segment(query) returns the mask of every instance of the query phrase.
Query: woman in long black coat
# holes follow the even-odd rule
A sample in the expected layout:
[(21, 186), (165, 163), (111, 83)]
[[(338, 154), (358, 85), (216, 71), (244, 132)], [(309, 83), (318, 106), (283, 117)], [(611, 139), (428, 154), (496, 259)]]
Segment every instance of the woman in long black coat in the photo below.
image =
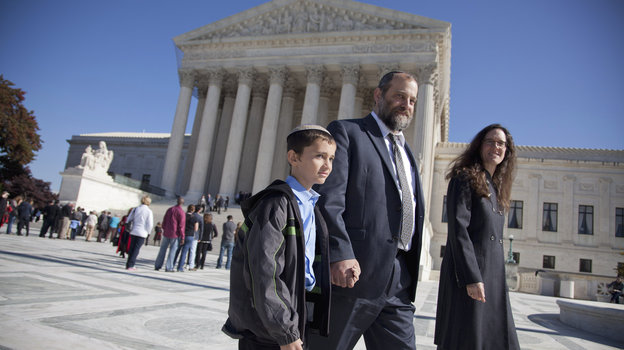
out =
[(438, 348), (446, 350), (457, 349), (467, 350), (472, 349), (519, 349), (505, 278), (503, 239), (504, 211), (508, 209), (515, 165), (515, 149), (512, 138), (508, 131), (497, 123), (482, 129), (473, 140), (466, 151), (455, 160), (447, 177), (450, 181), (447, 194), (448, 232), (447, 244), (441, 268), (434, 341)]

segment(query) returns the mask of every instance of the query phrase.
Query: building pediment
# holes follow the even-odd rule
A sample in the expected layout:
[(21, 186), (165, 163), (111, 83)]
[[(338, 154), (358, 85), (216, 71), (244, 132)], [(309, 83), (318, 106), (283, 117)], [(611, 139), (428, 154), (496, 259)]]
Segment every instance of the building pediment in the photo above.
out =
[(218, 42), (231, 38), (258, 37), (313, 33), (332, 33), (360, 31), (411, 31), (415, 30), (430, 31), (445, 31), (451, 27), (448, 23), (410, 14), (352, 1), (320, 0), (275, 0), (176, 37), (174, 40), (179, 47), (185, 44), (196, 44), (204, 42)]

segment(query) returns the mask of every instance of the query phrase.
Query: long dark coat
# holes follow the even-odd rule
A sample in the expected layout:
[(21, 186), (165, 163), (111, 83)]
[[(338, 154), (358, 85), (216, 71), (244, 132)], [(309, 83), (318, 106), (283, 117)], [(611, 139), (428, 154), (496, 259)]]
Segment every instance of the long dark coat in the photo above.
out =
[[(448, 230), (447, 244), (441, 268), (436, 320), (435, 343), (441, 349), (484, 350), (519, 349), (505, 278), (503, 235), (504, 215), (497, 205), (496, 194), (490, 175), (486, 172), (491, 197), (478, 196), (472, 189), (467, 179), (455, 177), (450, 180), (447, 195)], [(466, 285), (483, 281), (485, 290), (485, 304), (467, 296)]]

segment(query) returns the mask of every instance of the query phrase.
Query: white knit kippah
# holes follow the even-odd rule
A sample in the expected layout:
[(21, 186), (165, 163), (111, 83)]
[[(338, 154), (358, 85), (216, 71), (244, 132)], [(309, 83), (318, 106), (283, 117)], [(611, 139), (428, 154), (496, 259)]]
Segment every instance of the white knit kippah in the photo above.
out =
[(332, 134), (325, 128), (319, 125), (311, 124), (303, 124), (305, 125), (300, 125), (294, 128), (287, 136), (289, 136), (293, 134), (301, 131), (310, 130), (318, 130), (326, 133), (330, 135)]

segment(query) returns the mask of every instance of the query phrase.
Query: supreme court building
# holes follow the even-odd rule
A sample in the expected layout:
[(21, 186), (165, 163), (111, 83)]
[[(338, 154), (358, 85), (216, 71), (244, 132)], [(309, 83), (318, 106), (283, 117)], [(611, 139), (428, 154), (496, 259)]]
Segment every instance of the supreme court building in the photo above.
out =
[[(372, 110), (374, 89), (382, 75), (392, 70), (403, 70), (416, 75), (419, 86), (417, 105), (413, 122), (405, 133), (418, 163), (424, 190), (426, 219), (421, 266), (423, 279), (439, 268), (446, 240), (444, 204), (447, 182), (444, 178), (448, 164), (467, 145), (448, 142), (451, 33), (450, 23), (352, 1), (330, 0), (275, 0), (173, 38), (183, 56), (179, 69), (180, 89), (171, 134), (111, 133), (72, 136), (66, 167), (77, 165), (86, 146), (104, 140), (116, 154), (109, 170), (164, 188), (168, 195), (183, 195), (190, 204), (206, 193), (233, 197), (239, 191), (255, 193), (277, 178), (285, 178), (289, 169), (286, 160), (286, 135), (295, 125), (312, 123), (327, 125), (331, 120), (364, 117)], [(593, 276), (613, 276), (613, 268), (624, 261), (620, 253), (624, 248), (624, 151), (571, 149), (519, 146), (518, 174), (513, 190), (513, 206), (506, 234), (514, 234), (513, 252), (522, 267)], [(191, 101), (194, 95), (198, 101), (194, 117), (189, 119)], [(184, 134), (188, 120), (193, 119), (192, 134)]]

